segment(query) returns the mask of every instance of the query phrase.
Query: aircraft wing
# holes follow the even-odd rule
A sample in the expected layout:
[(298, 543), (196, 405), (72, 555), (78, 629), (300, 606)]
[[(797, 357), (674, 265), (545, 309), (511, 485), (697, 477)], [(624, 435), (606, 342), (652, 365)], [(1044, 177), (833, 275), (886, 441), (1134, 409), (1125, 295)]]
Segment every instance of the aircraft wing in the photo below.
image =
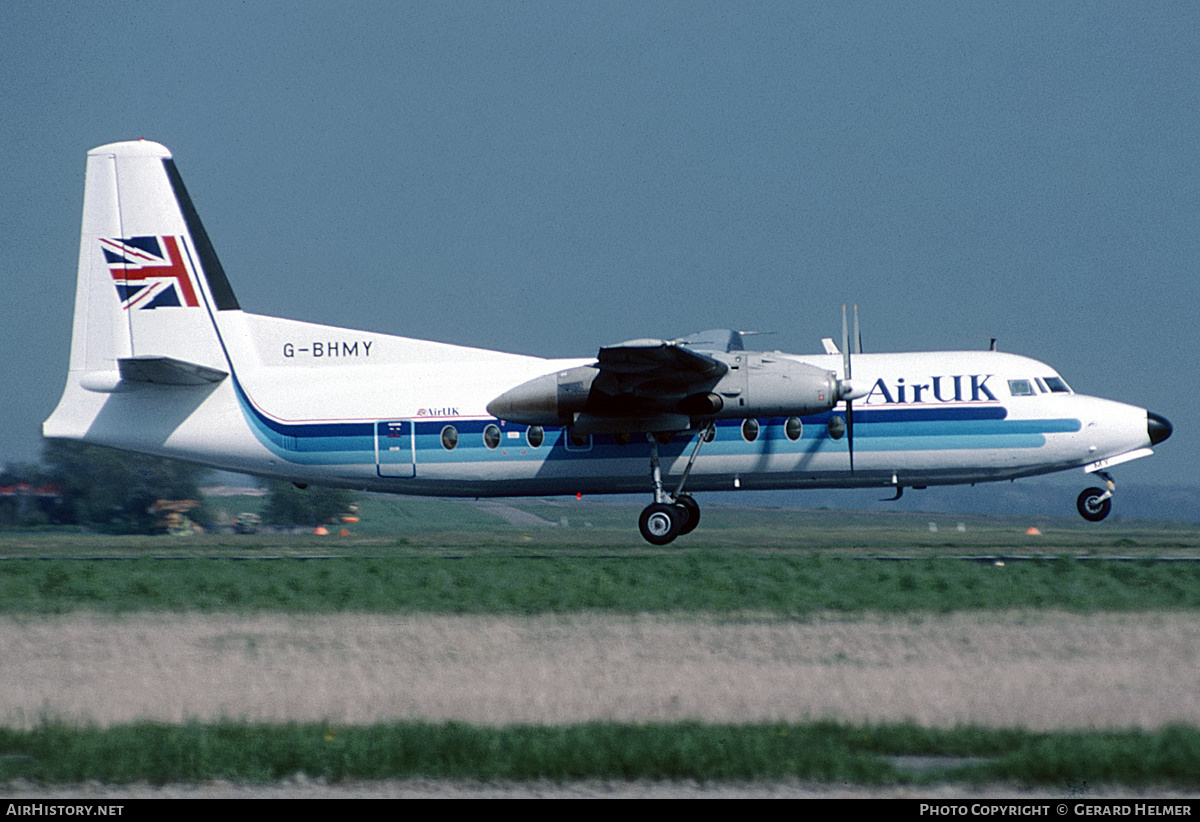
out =
[(672, 398), (714, 383), (727, 373), (728, 367), (725, 363), (707, 354), (692, 350), (676, 343), (660, 340), (635, 340), (604, 347), (599, 350), (597, 361), (598, 374), (592, 388), (612, 397), (627, 395), (647, 400)]
[(685, 430), (691, 425), (691, 416), (708, 417), (720, 411), (723, 402), (711, 391), (730, 370), (719, 351), (709, 353), (688, 347), (687, 340), (669, 341), (642, 338), (600, 348), (596, 363), (541, 376), (513, 388), (488, 404), (488, 411), (496, 417), (529, 425), (572, 424), (578, 433), (619, 433)]

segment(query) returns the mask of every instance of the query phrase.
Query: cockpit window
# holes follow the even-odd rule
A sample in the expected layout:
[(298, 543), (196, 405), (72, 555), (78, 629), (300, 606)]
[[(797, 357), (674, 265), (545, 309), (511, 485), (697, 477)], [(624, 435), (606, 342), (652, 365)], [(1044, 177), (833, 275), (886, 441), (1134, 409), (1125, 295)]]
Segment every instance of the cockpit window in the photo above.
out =
[(1071, 393), (1069, 386), (1059, 377), (1043, 377), (1044, 381), (1049, 390), (1054, 393)]
[(1032, 384), (1029, 380), (1021, 379), (1008, 381), (1011, 396), (1030, 396), (1035, 393)]

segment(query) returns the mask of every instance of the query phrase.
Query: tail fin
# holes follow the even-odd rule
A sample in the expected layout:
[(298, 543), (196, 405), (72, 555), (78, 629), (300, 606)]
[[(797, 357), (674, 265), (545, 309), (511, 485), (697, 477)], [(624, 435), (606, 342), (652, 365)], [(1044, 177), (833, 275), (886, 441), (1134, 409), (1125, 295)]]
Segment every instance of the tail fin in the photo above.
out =
[(187, 385), (220, 382), (230, 369), (216, 326), (216, 313), (240, 308), (167, 148), (147, 140), (102, 145), (88, 154), (73, 332), (68, 385), (59, 406), (42, 428), (45, 436), (83, 437), (92, 425), (106, 395), (148, 383)]

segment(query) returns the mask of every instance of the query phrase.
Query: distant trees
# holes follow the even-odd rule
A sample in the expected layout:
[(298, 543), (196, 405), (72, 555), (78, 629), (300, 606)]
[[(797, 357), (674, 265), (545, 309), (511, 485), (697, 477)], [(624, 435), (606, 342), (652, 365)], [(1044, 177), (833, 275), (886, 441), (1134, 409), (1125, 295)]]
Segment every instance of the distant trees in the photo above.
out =
[(336, 520), (350, 509), (354, 497), (348, 490), (314, 486), (302, 489), (289, 482), (271, 480), (267, 482), (268, 492), (263, 510), (263, 521), (270, 525), (290, 527), (301, 526), (311, 527)]
[[(203, 503), (200, 484), (208, 470), (175, 460), (144, 456), (75, 441), (48, 439), (44, 444), (42, 465), (13, 465), (0, 472), (0, 525), (71, 524), (106, 533), (144, 534), (164, 532), (166, 524), (185, 518), (201, 525), (210, 525), (210, 512)], [(352, 493), (346, 490), (314, 486), (303, 489), (285, 481), (270, 481), (261, 516), (265, 524), (283, 527), (311, 527), (338, 521), (354, 508)], [(178, 504), (190, 500), (199, 501), (198, 506)]]
[[(111, 533), (153, 533), (160, 530), (160, 515), (150, 510), (157, 500), (201, 500), (199, 485), (205, 469), (175, 460), (143, 456), (73, 441), (46, 439), (43, 456), (45, 477), (59, 489), (61, 500), (55, 508), (52, 518), (56, 522), (81, 525)], [(188, 517), (201, 523), (207, 518), (202, 506), (189, 512)]]
[(42, 466), (19, 464), (6, 466), (0, 472), (0, 525), (13, 526), (31, 526), (49, 523), (60, 500), (57, 492)]

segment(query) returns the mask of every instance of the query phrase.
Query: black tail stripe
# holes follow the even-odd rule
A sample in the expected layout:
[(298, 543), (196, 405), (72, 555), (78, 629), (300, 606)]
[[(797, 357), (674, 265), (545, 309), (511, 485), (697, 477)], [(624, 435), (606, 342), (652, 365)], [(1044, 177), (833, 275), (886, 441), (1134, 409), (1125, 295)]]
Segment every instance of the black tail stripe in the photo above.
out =
[(174, 162), (172, 158), (166, 158), (163, 162), (177, 201), (198, 254), (209, 289), (215, 301), (218, 310), (238, 310), (240, 306), (208, 235), (193, 204)]

